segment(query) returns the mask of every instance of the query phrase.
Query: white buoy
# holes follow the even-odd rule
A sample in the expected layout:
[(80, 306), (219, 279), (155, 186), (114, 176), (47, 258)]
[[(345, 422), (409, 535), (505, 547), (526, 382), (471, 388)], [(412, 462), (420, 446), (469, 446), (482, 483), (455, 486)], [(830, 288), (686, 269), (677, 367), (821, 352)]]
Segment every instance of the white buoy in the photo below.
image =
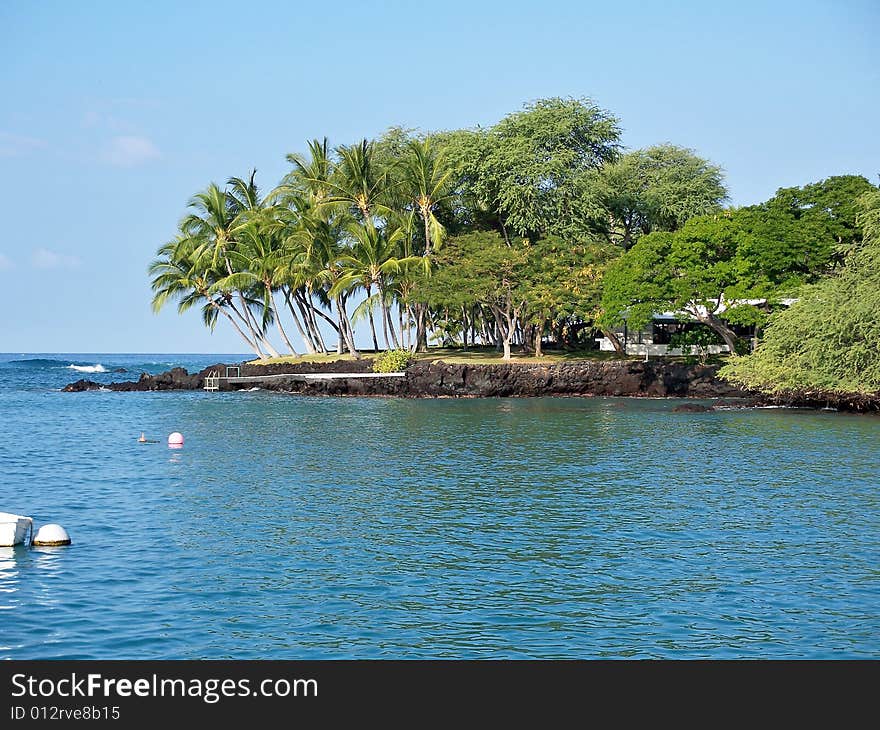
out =
[(169, 447), (182, 447), (184, 443), (184, 438), (182, 434), (178, 432), (172, 432), (168, 437), (168, 443)]
[(63, 527), (57, 524), (48, 524), (39, 528), (33, 540), (33, 545), (38, 546), (62, 546), (71, 544), (71, 540), (69, 535)]

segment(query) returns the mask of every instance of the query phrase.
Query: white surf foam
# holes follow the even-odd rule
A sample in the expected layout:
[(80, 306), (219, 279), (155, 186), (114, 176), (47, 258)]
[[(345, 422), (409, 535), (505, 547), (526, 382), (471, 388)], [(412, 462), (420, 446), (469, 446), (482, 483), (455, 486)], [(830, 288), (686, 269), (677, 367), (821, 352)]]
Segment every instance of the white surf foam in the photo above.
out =
[(93, 365), (73, 365), (75, 364), (68, 365), (68, 369), (72, 369), (79, 372), (90, 373), (103, 373), (108, 372), (106, 368), (101, 364), (100, 363)]

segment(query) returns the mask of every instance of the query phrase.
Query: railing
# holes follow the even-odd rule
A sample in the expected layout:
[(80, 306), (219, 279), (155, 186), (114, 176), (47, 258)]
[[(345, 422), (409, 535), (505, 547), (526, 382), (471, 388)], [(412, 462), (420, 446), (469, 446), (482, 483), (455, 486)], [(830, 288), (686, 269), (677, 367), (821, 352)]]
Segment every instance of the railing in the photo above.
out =
[(212, 371), (204, 378), (204, 390), (211, 392), (219, 391), (220, 381), (219, 371)]

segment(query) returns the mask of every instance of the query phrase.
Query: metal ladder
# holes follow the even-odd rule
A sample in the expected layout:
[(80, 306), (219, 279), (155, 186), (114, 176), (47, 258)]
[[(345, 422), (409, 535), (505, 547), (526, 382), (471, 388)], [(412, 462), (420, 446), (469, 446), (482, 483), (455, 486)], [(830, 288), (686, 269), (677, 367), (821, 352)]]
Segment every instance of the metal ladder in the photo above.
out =
[(204, 391), (213, 392), (219, 391), (220, 380), (219, 371), (212, 371), (204, 378)]

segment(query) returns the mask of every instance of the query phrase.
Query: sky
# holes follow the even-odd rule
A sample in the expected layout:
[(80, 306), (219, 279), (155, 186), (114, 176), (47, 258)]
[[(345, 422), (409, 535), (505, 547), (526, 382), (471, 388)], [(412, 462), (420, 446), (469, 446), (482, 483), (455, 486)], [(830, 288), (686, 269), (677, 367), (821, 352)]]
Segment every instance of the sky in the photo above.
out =
[(172, 237), (191, 194), (256, 167), (258, 182), (269, 190), (288, 169), (285, 154), (304, 150), (308, 138), (327, 136), (334, 145), (374, 136), (393, 125), (430, 131), (492, 124), (529, 101), (549, 96), (588, 97), (620, 118), (628, 149), (666, 142), (688, 147), (725, 168), (732, 205), (765, 201), (780, 187), (806, 184), (836, 174), (863, 174), (876, 184), (880, 170), (880, 39), (880, 4), (875, 0), (710, 3), (703, 1), (540, 2), (451, 0), (440, 3), (384, 2), (155, 2), (145, 3), (0, 0), (0, 199), (4, 228), (0, 241), (0, 352), (244, 352), (234, 332), (219, 325), (212, 335), (194, 310), (180, 317), (173, 306), (154, 315), (146, 270), (157, 248)]

